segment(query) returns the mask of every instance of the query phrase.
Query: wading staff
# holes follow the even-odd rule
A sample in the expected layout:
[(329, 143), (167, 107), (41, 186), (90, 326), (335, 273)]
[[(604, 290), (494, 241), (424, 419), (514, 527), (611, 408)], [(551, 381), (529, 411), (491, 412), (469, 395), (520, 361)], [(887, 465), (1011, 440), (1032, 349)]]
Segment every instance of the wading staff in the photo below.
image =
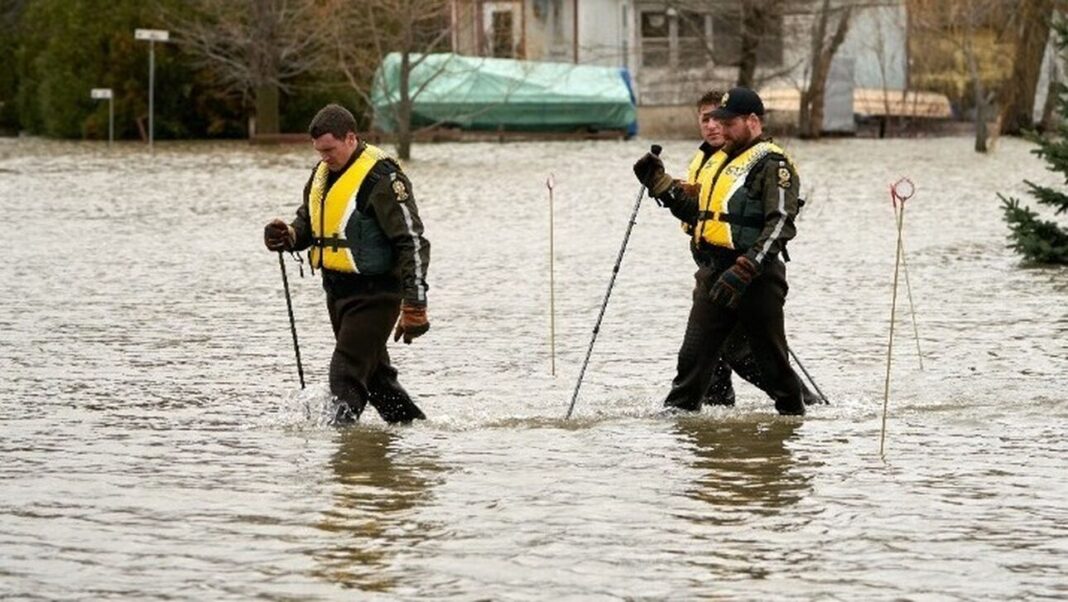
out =
[[(884, 455), (890, 379), (892, 360), (892, 349), (896, 311), (896, 305), (899, 269), (901, 263), (903, 250), (902, 240), (904, 219), (905, 202), (912, 197), (915, 191), (914, 184), (907, 178), (902, 178), (890, 186), (890, 191), (897, 224), (897, 238), (895, 266), (892, 290), (892, 298), (886, 373), (884, 389), (884, 400), (880, 438), (880, 455)], [(900, 209), (897, 205), (900, 200)]]
[[(581, 385), (599, 330), (615, 280), (620, 268), (624, 253), (632, 231), (642, 201), (646, 191), (644, 183), (640, 188), (635, 203), (610, 279), (591, 338), (589, 345), (570, 403), (568, 410), (565, 416), (565, 420), (570, 418), (574, 409)], [(659, 157), (662, 150), (661, 145), (651, 145), (651, 153)]]
[(551, 375), (555, 377), (555, 294), (554, 271), (554, 196), (553, 196), (555, 180), (554, 176), (551, 172), (546, 181), (546, 185), (548, 189), (549, 203), (549, 264), (550, 322), (550, 351)]
[(305, 383), (300, 352), (291, 298), (286, 269), (284, 261), (283, 252), (279, 250), (278, 257), (283, 283), (289, 319), (295, 352), (296, 361), (301, 388), (305, 389)]
[(805, 368), (797, 356), (792, 349), (788, 347), (789, 354), (816, 391), (824, 405), (830, 405), (826, 397), (822, 392), (810, 374)]

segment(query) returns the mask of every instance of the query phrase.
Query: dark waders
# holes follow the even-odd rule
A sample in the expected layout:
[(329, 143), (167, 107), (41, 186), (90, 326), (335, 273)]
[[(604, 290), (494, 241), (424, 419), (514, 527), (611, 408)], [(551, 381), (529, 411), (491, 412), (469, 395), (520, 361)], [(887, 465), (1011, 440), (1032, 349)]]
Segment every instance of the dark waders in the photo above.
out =
[(693, 295), (693, 302), (683, 342), (678, 355), (677, 372), (664, 406), (694, 411), (699, 409), (725, 343), (739, 323), (744, 327), (766, 391), (775, 399), (776, 410), (785, 414), (804, 414), (801, 394), (801, 383), (791, 367), (784, 332), (783, 307), (788, 288), (785, 276), (785, 265), (778, 261), (767, 261), (762, 274), (749, 286), (737, 310), (731, 310), (713, 303), (709, 297), (709, 291), (724, 269), (733, 263), (732, 256), (714, 263), (721, 268), (701, 267), (695, 275), (696, 283)]
[(401, 296), (395, 283), (384, 277), (366, 277), (354, 282), (349, 280), (342, 291), (327, 289), (327, 305), (336, 340), (335, 349), (331, 359), (329, 380), (332, 393), (338, 398), (334, 421), (340, 425), (357, 421), (369, 402), (387, 423), (404, 423), (426, 418), (397, 380), (397, 371), (392, 367), (386, 345), (400, 312)]

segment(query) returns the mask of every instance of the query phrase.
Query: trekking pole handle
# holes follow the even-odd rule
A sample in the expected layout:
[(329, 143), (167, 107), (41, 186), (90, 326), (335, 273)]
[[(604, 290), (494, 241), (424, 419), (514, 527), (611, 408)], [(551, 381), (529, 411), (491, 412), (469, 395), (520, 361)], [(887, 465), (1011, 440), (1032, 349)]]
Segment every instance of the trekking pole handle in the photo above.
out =
[[(653, 144), (650, 148), (650, 152), (655, 156), (659, 157), (662, 151), (662, 146), (658, 144)], [(659, 207), (663, 207), (664, 203), (659, 199), (654, 199)]]

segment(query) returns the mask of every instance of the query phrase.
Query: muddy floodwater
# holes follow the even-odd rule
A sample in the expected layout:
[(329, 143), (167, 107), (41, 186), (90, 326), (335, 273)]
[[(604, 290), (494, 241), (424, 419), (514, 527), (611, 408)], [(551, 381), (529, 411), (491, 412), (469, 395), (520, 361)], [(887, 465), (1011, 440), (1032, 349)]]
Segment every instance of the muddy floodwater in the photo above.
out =
[[(643, 203), (572, 420), (562, 420), (638, 189), (630, 168), (651, 141), (423, 145), (407, 166), (432, 244), (429, 333), (411, 346), (391, 345), (395, 365), (430, 419), (412, 427), (388, 427), (371, 411), (356, 428), (334, 429), (322, 420), (332, 339), (319, 281), (287, 263), (308, 388), (299, 388), (277, 258), (262, 248), (262, 226), (270, 217), (291, 215), (314, 160), (310, 145), (264, 148), (238, 143), (159, 144), (153, 157), (140, 145), (0, 140), (0, 278), (0, 598), (65, 600), (640, 599), (964, 600), (1065, 599), (1068, 584), (1068, 268), (1026, 268), (1007, 246), (996, 192), (1021, 196), (1025, 179), (1060, 184), (1023, 142), (1003, 139), (989, 156), (975, 155), (969, 139), (790, 141), (808, 200), (790, 250), (787, 332), (793, 349), (831, 401), (802, 419), (778, 417), (764, 395), (736, 377), (738, 405), (680, 418), (658, 416), (683, 333), (693, 279), (686, 238), (666, 210)], [(917, 184), (904, 216), (906, 258), (923, 363), (921, 370), (904, 288), (900, 296), (885, 457), (878, 455), (895, 244), (888, 183), (905, 174)], [(549, 208), (545, 179), (555, 174), (555, 376), (550, 375)], [(677, 141), (664, 144), (668, 170), (682, 174), (694, 144)]]

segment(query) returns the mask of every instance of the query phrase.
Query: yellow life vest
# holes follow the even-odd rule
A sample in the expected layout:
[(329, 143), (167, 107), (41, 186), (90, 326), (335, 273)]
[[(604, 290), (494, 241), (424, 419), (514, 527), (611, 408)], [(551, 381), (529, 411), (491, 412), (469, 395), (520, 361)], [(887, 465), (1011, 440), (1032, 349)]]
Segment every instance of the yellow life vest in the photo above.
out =
[(752, 146), (733, 158), (729, 158), (725, 151), (719, 151), (712, 156), (699, 174), (700, 193), (698, 222), (693, 234), (695, 243), (703, 242), (728, 249), (745, 250), (759, 236), (764, 218), (764, 211), (761, 199), (748, 199), (747, 179), (751, 171), (768, 155), (773, 153), (785, 157), (785, 151), (774, 143), (763, 141)]
[[(711, 158), (706, 156), (703, 144), (696, 152), (688, 166), (686, 180), (686, 184), (694, 184), (698, 183), (700, 175), (707, 167)], [(684, 232), (688, 235), (692, 235), (694, 230), (692, 225), (685, 222), (681, 222), (681, 226)]]
[(705, 154), (704, 149), (698, 149), (690, 163), (687, 169), (687, 176), (686, 183), (691, 184), (697, 183), (700, 174), (708, 164)]
[[(372, 169), (381, 161), (390, 159), (388, 154), (374, 146), (366, 145), (359, 156), (332, 185), (324, 196), (329, 169), (325, 162), (319, 162), (313, 177), (309, 197), (309, 214), (313, 235), (313, 245), (310, 250), (311, 266), (342, 272), (357, 273), (383, 273), (381, 253), (369, 254), (362, 252), (361, 246), (366, 246), (363, 233), (371, 229), (379, 232), (372, 232), (375, 244), (381, 245), (385, 238), (377, 224), (366, 224), (361, 222), (374, 221), (357, 210), (357, 195)], [(360, 262), (363, 257), (373, 258), (376, 265), (366, 265), (366, 261)]]

